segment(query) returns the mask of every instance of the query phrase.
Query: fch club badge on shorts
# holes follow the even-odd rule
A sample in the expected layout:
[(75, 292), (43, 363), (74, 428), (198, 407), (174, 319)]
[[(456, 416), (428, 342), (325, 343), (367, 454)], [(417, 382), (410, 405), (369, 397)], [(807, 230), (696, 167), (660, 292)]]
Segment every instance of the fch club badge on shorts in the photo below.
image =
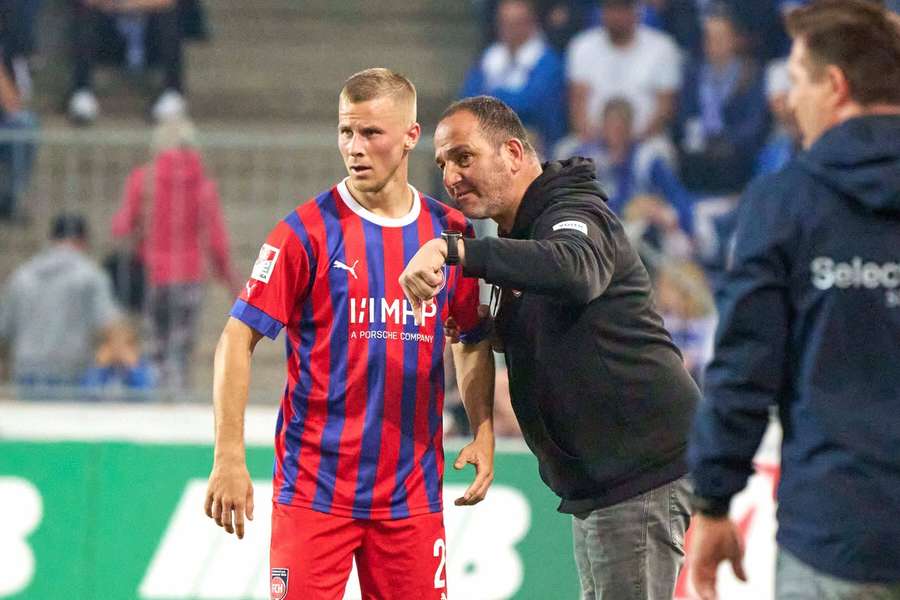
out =
[(272, 600), (282, 600), (287, 596), (289, 577), (289, 569), (285, 568), (271, 568), (271, 580), (270, 587)]

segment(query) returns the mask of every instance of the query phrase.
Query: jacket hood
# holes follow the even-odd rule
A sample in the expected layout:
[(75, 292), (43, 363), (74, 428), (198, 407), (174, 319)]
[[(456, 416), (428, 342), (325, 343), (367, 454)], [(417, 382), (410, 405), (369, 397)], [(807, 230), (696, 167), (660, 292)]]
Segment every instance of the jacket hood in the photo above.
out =
[(851, 119), (827, 131), (799, 160), (800, 165), (814, 177), (871, 212), (900, 214), (900, 116), (866, 116)]
[(204, 168), (200, 154), (195, 150), (188, 148), (176, 148), (161, 152), (155, 157), (154, 167), (157, 171), (158, 180), (162, 182), (175, 182), (187, 187), (195, 185), (204, 179)]
[(608, 200), (596, 177), (596, 170), (592, 159), (576, 157), (561, 161), (553, 161), (542, 164), (543, 173), (530, 184), (518, 209), (512, 230), (506, 237), (521, 239), (528, 237), (530, 229), (536, 219), (552, 204), (560, 199), (573, 193), (586, 193), (592, 196), (600, 196), (604, 202)]

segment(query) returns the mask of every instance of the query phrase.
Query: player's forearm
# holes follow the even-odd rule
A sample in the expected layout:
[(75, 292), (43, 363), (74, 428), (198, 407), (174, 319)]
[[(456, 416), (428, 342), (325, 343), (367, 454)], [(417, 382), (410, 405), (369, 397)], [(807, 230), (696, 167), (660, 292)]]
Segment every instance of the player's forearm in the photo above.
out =
[(459, 389), (473, 435), (477, 439), (481, 438), (493, 441), (493, 402), (495, 371), (493, 357), (489, 340), (484, 340), (476, 344), (466, 344), (460, 343), (452, 345)]
[(242, 336), (237, 336), (226, 328), (218, 343), (215, 354), (213, 395), (215, 419), (215, 460), (245, 460), (244, 431), (244, 418), (249, 389), (252, 348)]

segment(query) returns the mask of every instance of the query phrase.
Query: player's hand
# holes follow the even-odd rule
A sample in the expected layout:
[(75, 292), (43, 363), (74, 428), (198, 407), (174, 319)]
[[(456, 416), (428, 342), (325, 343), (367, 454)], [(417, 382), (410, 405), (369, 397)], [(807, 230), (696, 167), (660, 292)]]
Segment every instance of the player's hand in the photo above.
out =
[(444, 323), (444, 332), (446, 339), (453, 343), (458, 343), (460, 340), (460, 328), (455, 320), (451, 315)]
[[(454, 344), (460, 341), (461, 330), (458, 324), (454, 318), (450, 315), (444, 323), (444, 330), (445, 338)], [(489, 318), (490, 308), (488, 305), (480, 304), (477, 310), (478, 317), (483, 320)]]
[(205, 502), (205, 513), (229, 533), (235, 533), (240, 540), (244, 535), (244, 516), (249, 520), (253, 520), (253, 511), (254, 507), (252, 482), (244, 461), (225, 462), (221, 463), (216, 461), (210, 476)]
[(416, 325), (420, 325), (424, 322), (423, 315), (423, 308), (425, 303), (435, 297), (442, 288), (444, 281), (442, 270), (446, 256), (446, 243), (441, 239), (434, 239), (425, 243), (416, 253), (409, 262), (399, 278), (400, 285), (413, 311)]
[(730, 560), (735, 576), (742, 581), (747, 580), (742, 564), (744, 548), (736, 526), (729, 518), (715, 518), (696, 513), (691, 520), (692, 540), (689, 552), (689, 560), (691, 571), (691, 582), (700, 600), (716, 600), (716, 575), (719, 563), (725, 560)]
[(485, 498), (493, 479), (494, 443), (493, 437), (484, 435), (462, 448), (453, 466), (457, 470), (461, 470), (468, 464), (474, 465), (476, 472), (475, 480), (468, 488), (462, 497), (455, 499), (454, 504), (458, 506), (468, 506), (477, 504)]

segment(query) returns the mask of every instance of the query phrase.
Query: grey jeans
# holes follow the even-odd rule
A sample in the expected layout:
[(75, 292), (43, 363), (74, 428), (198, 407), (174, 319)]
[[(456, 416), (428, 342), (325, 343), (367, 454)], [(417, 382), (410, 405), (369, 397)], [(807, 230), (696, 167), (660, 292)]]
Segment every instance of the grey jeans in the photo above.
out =
[(779, 547), (776, 566), (776, 600), (900, 600), (900, 583), (886, 584), (862, 583), (835, 578), (811, 567), (783, 549)]
[(583, 600), (672, 600), (677, 579), (684, 560), (684, 539), (690, 520), (689, 499), (691, 485), (685, 477), (618, 504), (573, 516), (573, 536), (575, 557), (581, 584)]

